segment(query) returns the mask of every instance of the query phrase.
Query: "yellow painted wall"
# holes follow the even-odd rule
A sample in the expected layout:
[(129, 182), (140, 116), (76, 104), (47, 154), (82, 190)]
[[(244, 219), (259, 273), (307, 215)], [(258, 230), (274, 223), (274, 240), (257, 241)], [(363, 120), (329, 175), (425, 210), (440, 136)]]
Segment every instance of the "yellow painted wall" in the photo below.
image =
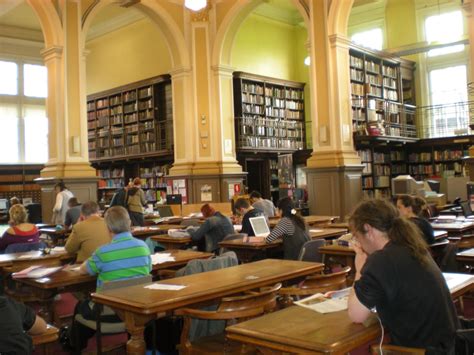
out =
[(149, 20), (142, 20), (88, 42), (85, 48), (90, 51), (86, 58), (86, 87), (87, 95), (158, 75), (169, 73), (171, 66), (171, 57), (163, 36)]
[(386, 19), (385, 17), (386, 27), (387, 48), (395, 48), (407, 45), (417, 43), (417, 27), (415, 1), (413, 0), (388, 0), (386, 6)]
[[(266, 18), (262, 16), (251, 14), (242, 24), (235, 38), (232, 52), (231, 63), (236, 70), (282, 79), (306, 83), (305, 90), (305, 113), (307, 122), (311, 121), (310, 115), (309, 78), (309, 67), (304, 65), (304, 58), (309, 54), (306, 46), (307, 40), (307, 30), (299, 25), (294, 26)], [(311, 142), (310, 129), (310, 124), (307, 124), (307, 142)]]

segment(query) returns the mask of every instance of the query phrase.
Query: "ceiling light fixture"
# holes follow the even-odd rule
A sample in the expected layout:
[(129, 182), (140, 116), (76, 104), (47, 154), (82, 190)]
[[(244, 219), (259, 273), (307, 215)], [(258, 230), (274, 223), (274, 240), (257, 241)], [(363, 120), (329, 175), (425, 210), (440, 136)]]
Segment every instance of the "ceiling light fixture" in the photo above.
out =
[(193, 11), (199, 11), (203, 9), (207, 6), (207, 0), (185, 0), (184, 5), (187, 8)]

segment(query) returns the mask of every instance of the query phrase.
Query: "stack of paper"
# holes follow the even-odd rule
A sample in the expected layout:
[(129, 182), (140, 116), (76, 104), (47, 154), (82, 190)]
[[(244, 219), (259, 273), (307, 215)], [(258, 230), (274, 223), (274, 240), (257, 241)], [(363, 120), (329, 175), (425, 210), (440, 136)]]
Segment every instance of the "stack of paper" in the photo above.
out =
[(153, 265), (160, 264), (167, 262), (175, 261), (175, 258), (170, 255), (172, 254), (168, 253), (156, 253), (152, 255), (151, 254), (152, 263)]
[(37, 265), (35, 266), (31, 266), (21, 271), (12, 274), (13, 279), (14, 278), (42, 278), (62, 269), (62, 266), (54, 267), (42, 267)]

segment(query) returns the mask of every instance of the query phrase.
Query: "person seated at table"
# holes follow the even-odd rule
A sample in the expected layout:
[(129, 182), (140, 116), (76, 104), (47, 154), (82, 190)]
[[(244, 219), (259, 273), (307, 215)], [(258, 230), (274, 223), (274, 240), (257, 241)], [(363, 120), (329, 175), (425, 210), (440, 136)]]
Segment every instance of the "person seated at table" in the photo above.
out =
[(10, 207), (17, 204), (21, 204), (21, 203), (20, 199), (15, 196), (11, 198), (10, 197), (9, 203), (10, 201)]
[[(148, 248), (145, 243), (141, 240), (134, 238), (131, 233), (131, 221), (128, 212), (124, 207), (119, 206), (115, 206), (110, 208), (106, 211), (104, 219), (112, 238), (111, 242), (98, 248), (81, 266), (79, 272), (82, 274), (97, 275), (97, 289), (99, 292), (104, 282), (111, 282), (145, 276), (149, 274), (152, 268), (150, 253)], [(73, 320), (70, 330), (70, 344), (74, 351), (77, 352), (86, 347), (88, 339), (94, 335), (95, 331)], [(80, 314), (87, 320), (96, 320), (93, 304), (89, 299), (78, 303), (75, 309), (75, 314)], [(119, 317), (115, 315), (107, 315), (105, 321), (109, 323), (121, 321)]]
[(253, 207), (261, 210), (267, 218), (275, 216), (276, 210), (274, 205), (272, 201), (268, 199), (263, 199), (261, 195), (258, 191), (254, 191), (250, 193), (250, 201)]
[(17, 302), (5, 296), (0, 296), (0, 334), (3, 334), (0, 338), (0, 354), (32, 354), (33, 350), (33, 344), (30, 335), (39, 335), (47, 331), (47, 324), (41, 317), (36, 315), (35, 311), (22, 303)]
[(242, 228), (240, 232), (248, 235), (249, 236), (255, 236), (255, 234), (249, 220), (251, 218), (259, 216), (264, 216), (264, 213), (260, 209), (252, 207), (248, 199), (242, 198), (238, 198), (234, 205), (234, 208), (237, 214), (242, 218), (241, 222)]
[(111, 237), (107, 226), (103, 218), (100, 216), (99, 205), (93, 201), (85, 202), (81, 207), (81, 212), (80, 221), (72, 227), (72, 231), (67, 240), (65, 245), (65, 249), (68, 253), (73, 254), (77, 253), (76, 262), (82, 262), (91, 256), (96, 249), (101, 246), (110, 243)]
[(27, 212), (25, 207), (20, 204), (16, 204), (10, 208), (9, 213), (10, 218), (9, 223), (10, 227), (5, 231), (3, 235), (0, 239), (0, 252), (6, 249), (8, 245), (12, 244), (21, 243), (39, 243), (40, 232), (34, 224), (28, 223), (27, 218)]
[(186, 229), (193, 241), (198, 242), (204, 240), (203, 246), (198, 249), (208, 252), (215, 252), (219, 247), (218, 243), (223, 240), (225, 236), (234, 233), (234, 229), (230, 219), (214, 209), (210, 204), (204, 204), (200, 210), (203, 216), (207, 220), (198, 228), (190, 226)]
[(81, 214), (81, 205), (76, 197), (73, 197), (69, 199), (68, 204), (69, 209), (67, 211), (65, 217), (65, 225), (66, 229), (69, 229), (78, 222), (79, 219)]
[(373, 311), (380, 319), (381, 323), (388, 331), (394, 345), (427, 349), (427, 354), (454, 354), (454, 338), (458, 323), (455, 310), (447, 284), (440, 270), (432, 258), (418, 228), (400, 215), (393, 204), (384, 200), (372, 199), (360, 203), (350, 216), (349, 225), (354, 238), (353, 247), (356, 253), (355, 260), (355, 281), (348, 300), (348, 314), (351, 320), (357, 323), (363, 323)]
[(433, 244), (435, 241), (434, 235), (434, 231), (430, 223), (424, 218), (420, 216), (424, 200), (419, 197), (413, 197), (409, 195), (399, 195), (397, 199), (396, 205), (399, 211), (402, 216), (408, 218), (419, 228), (422, 233), (423, 237), (428, 244)]
[(293, 202), (288, 196), (279, 200), (278, 205), (279, 214), (280, 214), (282, 218), (271, 232), (270, 235), (265, 238), (266, 243), (270, 243), (278, 239), (283, 239), (284, 260), (285, 259), (297, 260), (301, 249), (304, 243), (310, 240), (308, 232), (307, 233), (308, 228), (303, 218), (299, 215), (298, 215)]

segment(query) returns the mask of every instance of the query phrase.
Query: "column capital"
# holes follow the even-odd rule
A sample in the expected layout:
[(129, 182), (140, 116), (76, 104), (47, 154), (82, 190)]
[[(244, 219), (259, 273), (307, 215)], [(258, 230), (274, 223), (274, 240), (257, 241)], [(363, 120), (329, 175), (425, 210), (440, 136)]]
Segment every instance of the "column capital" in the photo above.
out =
[(63, 53), (63, 47), (61, 46), (52, 46), (41, 50), (41, 52), (40, 52), (43, 57), (45, 62), (46, 62), (53, 59), (57, 59), (61, 57)]
[(351, 42), (349, 38), (343, 35), (339, 34), (333, 34), (329, 36), (329, 42), (332, 47), (349, 48), (350, 48), (350, 46)]
[(187, 76), (191, 75), (192, 69), (193, 68), (189, 67), (179, 66), (180, 67), (175, 67), (172, 69), (169, 72), (172, 78), (172, 79), (176, 79)]
[(215, 65), (211, 67), (212, 71), (217, 75), (230, 76), (232, 76), (236, 68), (228, 65), (219, 64), (221, 65)]
[(212, 6), (209, 0), (207, 6), (203, 9), (199, 11), (195, 12), (196, 11), (189, 10), (191, 13), (191, 21), (194, 22), (209, 22), (209, 16)]

